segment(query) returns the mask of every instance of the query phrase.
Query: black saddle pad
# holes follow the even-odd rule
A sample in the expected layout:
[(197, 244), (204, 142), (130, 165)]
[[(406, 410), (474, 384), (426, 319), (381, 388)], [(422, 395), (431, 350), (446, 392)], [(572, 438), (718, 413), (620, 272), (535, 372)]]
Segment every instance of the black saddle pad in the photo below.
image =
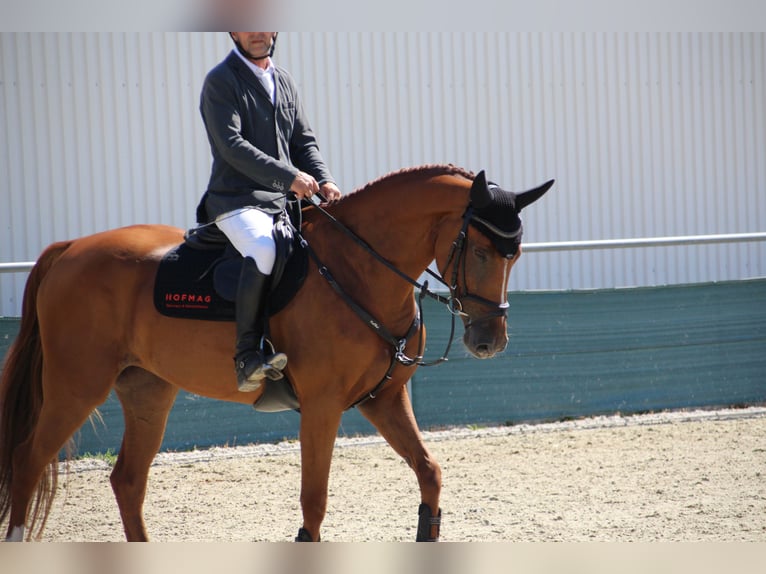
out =
[[(156, 309), (163, 315), (180, 318), (219, 321), (234, 321), (234, 299), (242, 258), (226, 257), (226, 247), (200, 249), (184, 243), (168, 251), (159, 264), (154, 287), (154, 301)], [(295, 242), (293, 252), (286, 263), (280, 282), (271, 288), (267, 308), (268, 315), (274, 315), (286, 306), (301, 286), (306, 276), (308, 257), (306, 249)]]

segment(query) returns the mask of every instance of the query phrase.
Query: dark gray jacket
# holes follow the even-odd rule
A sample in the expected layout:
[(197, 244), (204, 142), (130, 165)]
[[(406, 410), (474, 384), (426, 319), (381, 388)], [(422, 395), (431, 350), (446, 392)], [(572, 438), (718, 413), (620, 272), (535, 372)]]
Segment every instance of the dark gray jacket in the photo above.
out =
[(269, 94), (255, 75), (233, 51), (226, 59), (210, 71), (204, 82), (201, 94), (200, 109), (211, 147), (213, 161), (208, 189), (200, 202), (197, 218), (200, 223), (211, 221), (221, 214), (244, 206), (255, 206), (267, 213), (276, 214), (285, 208), (285, 196), (299, 170), (310, 174), (321, 184), (334, 181), (319, 151), (315, 136), (304, 113), (294, 80), (283, 68), (275, 66), (276, 105), (272, 104)]

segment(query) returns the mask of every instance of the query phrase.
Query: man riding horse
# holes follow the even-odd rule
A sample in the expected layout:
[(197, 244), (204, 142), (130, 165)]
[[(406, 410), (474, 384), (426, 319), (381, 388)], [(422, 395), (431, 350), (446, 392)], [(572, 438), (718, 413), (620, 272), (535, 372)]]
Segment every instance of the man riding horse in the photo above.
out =
[(288, 357), (280, 352), (266, 355), (262, 348), (264, 329), (264, 302), (276, 256), (276, 249), (272, 233), (275, 217), (285, 211), (288, 191), (299, 199), (310, 198), (319, 191), (329, 202), (340, 198), (341, 194), (319, 151), (316, 139), (301, 104), (295, 82), (285, 69), (274, 64), (272, 57), (277, 37), (277, 32), (229, 32), (236, 48), (207, 75), (201, 93), (200, 110), (210, 143), (213, 160), (208, 188), (200, 202), (197, 213), (198, 222), (204, 224), (214, 222), (244, 258), (236, 295), (236, 346), (234, 359), (239, 391), (246, 392), (258, 390), (264, 378), (280, 379)]

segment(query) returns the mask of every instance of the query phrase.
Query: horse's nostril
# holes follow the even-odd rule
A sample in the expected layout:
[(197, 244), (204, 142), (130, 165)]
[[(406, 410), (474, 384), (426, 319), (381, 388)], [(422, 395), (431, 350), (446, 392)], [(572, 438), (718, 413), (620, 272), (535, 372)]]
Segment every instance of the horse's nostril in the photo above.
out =
[(485, 344), (481, 344), (476, 347), (476, 354), (480, 357), (486, 357), (491, 355), (493, 353), (491, 353), (489, 345)]

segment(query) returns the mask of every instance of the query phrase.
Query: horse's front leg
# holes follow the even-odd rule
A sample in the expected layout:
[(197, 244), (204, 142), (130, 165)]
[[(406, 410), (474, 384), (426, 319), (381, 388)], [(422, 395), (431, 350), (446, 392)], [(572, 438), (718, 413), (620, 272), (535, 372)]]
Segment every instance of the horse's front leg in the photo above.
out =
[(300, 498), (304, 522), (295, 541), (320, 541), (320, 527), (326, 513), (329, 476), (334, 446), (343, 410), (320, 403), (312, 403), (301, 410), (300, 437), (301, 459), (301, 491)]
[(439, 506), (441, 486), (441, 469), (439, 465), (424, 445), (412, 408), (411, 402), (405, 384), (397, 388), (393, 385), (373, 399), (358, 407), (360, 411), (378, 430), (396, 452), (403, 457), (416, 474), (421, 492), (417, 541), (437, 541), (439, 537), (441, 512)]

